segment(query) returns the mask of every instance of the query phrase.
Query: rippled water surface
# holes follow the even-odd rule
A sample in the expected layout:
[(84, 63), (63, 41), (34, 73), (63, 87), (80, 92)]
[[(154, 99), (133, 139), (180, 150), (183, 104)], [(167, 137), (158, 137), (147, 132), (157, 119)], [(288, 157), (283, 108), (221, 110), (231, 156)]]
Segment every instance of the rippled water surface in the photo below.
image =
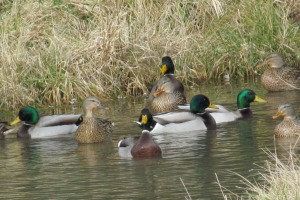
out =
[[(217, 130), (211, 132), (203, 131), (175, 134), (160, 134), (154, 136), (163, 150), (163, 159), (151, 159), (133, 160), (119, 157), (117, 145), (119, 140), (125, 136), (138, 135), (141, 131), (132, 121), (137, 119), (145, 103), (142, 97), (134, 99), (123, 98), (112, 102), (104, 102), (111, 109), (99, 111), (96, 115), (105, 117), (115, 121), (116, 126), (111, 143), (80, 145), (71, 137), (51, 139), (18, 140), (11, 136), (4, 140), (0, 140), (0, 174), (1, 184), (0, 197), (4, 199), (184, 199), (187, 194), (180, 178), (182, 179), (192, 199), (223, 199), (217, 180), (216, 174), (222, 186), (234, 192), (242, 195), (244, 184), (238, 174), (249, 179), (259, 181), (257, 173), (266, 160), (271, 160), (263, 150), (269, 149), (272, 153), (276, 147), (279, 157), (286, 157), (290, 142), (282, 139), (274, 141), (273, 134), (274, 127), (281, 120), (272, 120), (271, 116), (275, 114), (278, 104), (282, 102), (288, 102), (294, 104), (299, 114), (300, 96), (299, 92), (268, 93), (257, 83), (233, 83), (229, 85), (204, 85), (199, 88), (190, 88), (188, 95), (189, 99), (200, 92), (207, 95), (213, 103), (226, 105), (230, 109), (236, 109), (236, 95), (243, 88), (253, 88), (259, 96), (266, 99), (269, 103), (252, 103), (251, 107), (254, 113), (254, 119), (225, 123), (217, 126)], [(72, 112), (71, 107), (66, 107), (63, 111)], [(55, 111), (44, 109), (43, 113), (50, 113)], [(80, 107), (73, 112), (81, 112)]]

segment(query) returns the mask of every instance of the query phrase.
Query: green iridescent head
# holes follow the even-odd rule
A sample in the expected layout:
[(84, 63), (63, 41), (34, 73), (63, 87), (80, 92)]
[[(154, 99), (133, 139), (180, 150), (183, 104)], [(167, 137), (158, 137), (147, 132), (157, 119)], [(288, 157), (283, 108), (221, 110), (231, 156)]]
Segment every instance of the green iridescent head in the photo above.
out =
[(191, 99), (190, 104), (190, 111), (193, 113), (204, 113), (206, 108), (213, 108), (218, 109), (218, 107), (213, 104), (210, 103), (209, 99), (205, 95), (199, 94), (200, 95), (196, 95)]
[(33, 125), (37, 123), (39, 119), (39, 115), (36, 109), (30, 106), (25, 106), (27, 107), (23, 107), (19, 112), (18, 116), (14, 121), (9, 124), (12, 125), (16, 124), (21, 121), (25, 122), (26, 124)]
[(263, 99), (259, 97), (258, 97), (254, 91), (250, 89), (244, 89), (238, 93), (237, 100), (237, 105), (238, 109), (250, 108), (249, 107), (251, 102), (265, 102), (267, 101)]

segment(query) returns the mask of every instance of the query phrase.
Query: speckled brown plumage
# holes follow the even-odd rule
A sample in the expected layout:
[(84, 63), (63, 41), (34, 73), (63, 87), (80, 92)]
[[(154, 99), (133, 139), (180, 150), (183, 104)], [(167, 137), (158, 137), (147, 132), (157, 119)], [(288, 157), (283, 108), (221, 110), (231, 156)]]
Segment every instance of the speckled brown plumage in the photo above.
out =
[(112, 132), (113, 128), (113, 123), (110, 121), (103, 119), (96, 118), (92, 117), (93, 118), (84, 118), (82, 122), (78, 128), (76, 132), (76, 137), (75, 135), (76, 140), (80, 143), (95, 143), (104, 141), (108, 139), (111, 132)]
[(8, 130), (6, 127), (7, 126), (7, 122), (0, 122), (0, 140), (3, 139), (4, 139), (4, 132)]
[(103, 106), (97, 97), (89, 97), (84, 101), (83, 106), (85, 113), (81, 122), (77, 130), (75, 135), (75, 139), (80, 143), (96, 143), (101, 142), (107, 140), (112, 132), (113, 127), (113, 123), (110, 121), (104, 119), (96, 118), (95, 118), (93, 114), (93, 110), (97, 108), (103, 108)]
[(163, 93), (158, 96), (151, 101), (148, 106), (151, 113), (155, 114), (156, 113), (169, 112), (178, 109), (177, 105), (181, 105), (186, 104), (186, 100), (185, 96), (181, 93), (174, 92), (176, 93)]
[(273, 116), (273, 119), (275, 119), (279, 117), (283, 117), (283, 119), (275, 128), (275, 136), (278, 137), (288, 137), (299, 136), (300, 134), (300, 121), (298, 117), (296, 115), (293, 106), (289, 104), (283, 104), (278, 107), (278, 110), (275, 116)]
[(281, 56), (277, 53), (272, 53), (267, 56), (266, 61), (256, 67), (259, 68), (265, 65), (269, 65), (271, 67), (263, 72), (261, 79), (261, 82), (264, 88), (269, 91), (277, 91), (296, 90), (300, 90), (300, 68), (298, 67), (289, 67), (285, 66), (285, 64)]
[(148, 106), (152, 114), (164, 112), (168, 112), (177, 109), (177, 105), (181, 105), (186, 104), (186, 98), (184, 92), (184, 87), (182, 83), (178, 80), (175, 78), (174, 73), (175, 68), (172, 59), (168, 56), (166, 56), (162, 58), (162, 66), (161, 71), (164, 75), (158, 80), (151, 90), (149, 97), (147, 101), (149, 106)]

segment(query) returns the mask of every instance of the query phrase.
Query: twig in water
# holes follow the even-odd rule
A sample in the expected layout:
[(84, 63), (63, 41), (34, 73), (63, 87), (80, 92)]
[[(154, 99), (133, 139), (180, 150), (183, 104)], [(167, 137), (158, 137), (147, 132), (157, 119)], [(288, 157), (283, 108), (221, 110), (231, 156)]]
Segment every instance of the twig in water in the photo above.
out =
[(181, 177), (180, 178), (181, 182), (185, 189), (187, 194), (188, 194), (188, 199), (186, 196), (185, 199), (188, 200), (192, 200), (192, 199), (183, 181)]

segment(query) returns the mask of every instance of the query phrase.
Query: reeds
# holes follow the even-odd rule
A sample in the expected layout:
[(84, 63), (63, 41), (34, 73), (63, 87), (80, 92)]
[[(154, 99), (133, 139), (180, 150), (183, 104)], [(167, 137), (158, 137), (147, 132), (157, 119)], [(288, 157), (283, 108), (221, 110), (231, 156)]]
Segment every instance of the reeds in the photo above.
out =
[(112, 97), (120, 95), (140, 95), (149, 91), (154, 82), (159, 76), (159, 65), (162, 56), (169, 55), (174, 59), (176, 66), (176, 76), (186, 85), (197, 85), (208, 79), (217, 79), (227, 73), (236, 78), (250, 77), (254, 75), (254, 67), (269, 51), (279, 51), (285, 55), (287, 61), (296, 60), (299, 53), (299, 26), (289, 18), (291, 11), (296, 2), (292, 0), (288, 2), (284, 1), (261, 0), (237, 1), (214, 0), (200, 1), (144, 1), (140, 0), (132, 1), (127, 0), (113, 1), (98, 0), (42, 1), (29, 0), (25, 1), (18, 0), (14, 1), (4, 0), (0, 2), (0, 49), (1, 53), (0, 64), (0, 85), (1, 105), (6, 108), (32, 103), (51, 104), (63, 104), (74, 98), (83, 99), (87, 96), (93, 95), (105, 97)]
[(266, 161), (264, 167), (262, 165), (256, 180), (250, 180), (238, 174), (237, 174), (242, 180), (245, 185), (245, 190), (244, 194), (237, 194), (233, 193), (225, 187), (221, 185), (217, 176), (217, 180), (221, 190), (224, 199), (255, 199), (259, 200), (264, 199), (276, 200), (289, 199), (300, 199), (300, 163), (299, 156), (293, 152), (295, 152), (295, 147), (299, 141), (299, 137), (290, 144), (295, 146), (291, 146), (289, 152), (285, 152), (288, 157), (283, 157), (279, 158), (279, 155), (277, 155), (276, 151), (273, 153), (267, 150), (266, 152), (269, 156), (270, 160)]

